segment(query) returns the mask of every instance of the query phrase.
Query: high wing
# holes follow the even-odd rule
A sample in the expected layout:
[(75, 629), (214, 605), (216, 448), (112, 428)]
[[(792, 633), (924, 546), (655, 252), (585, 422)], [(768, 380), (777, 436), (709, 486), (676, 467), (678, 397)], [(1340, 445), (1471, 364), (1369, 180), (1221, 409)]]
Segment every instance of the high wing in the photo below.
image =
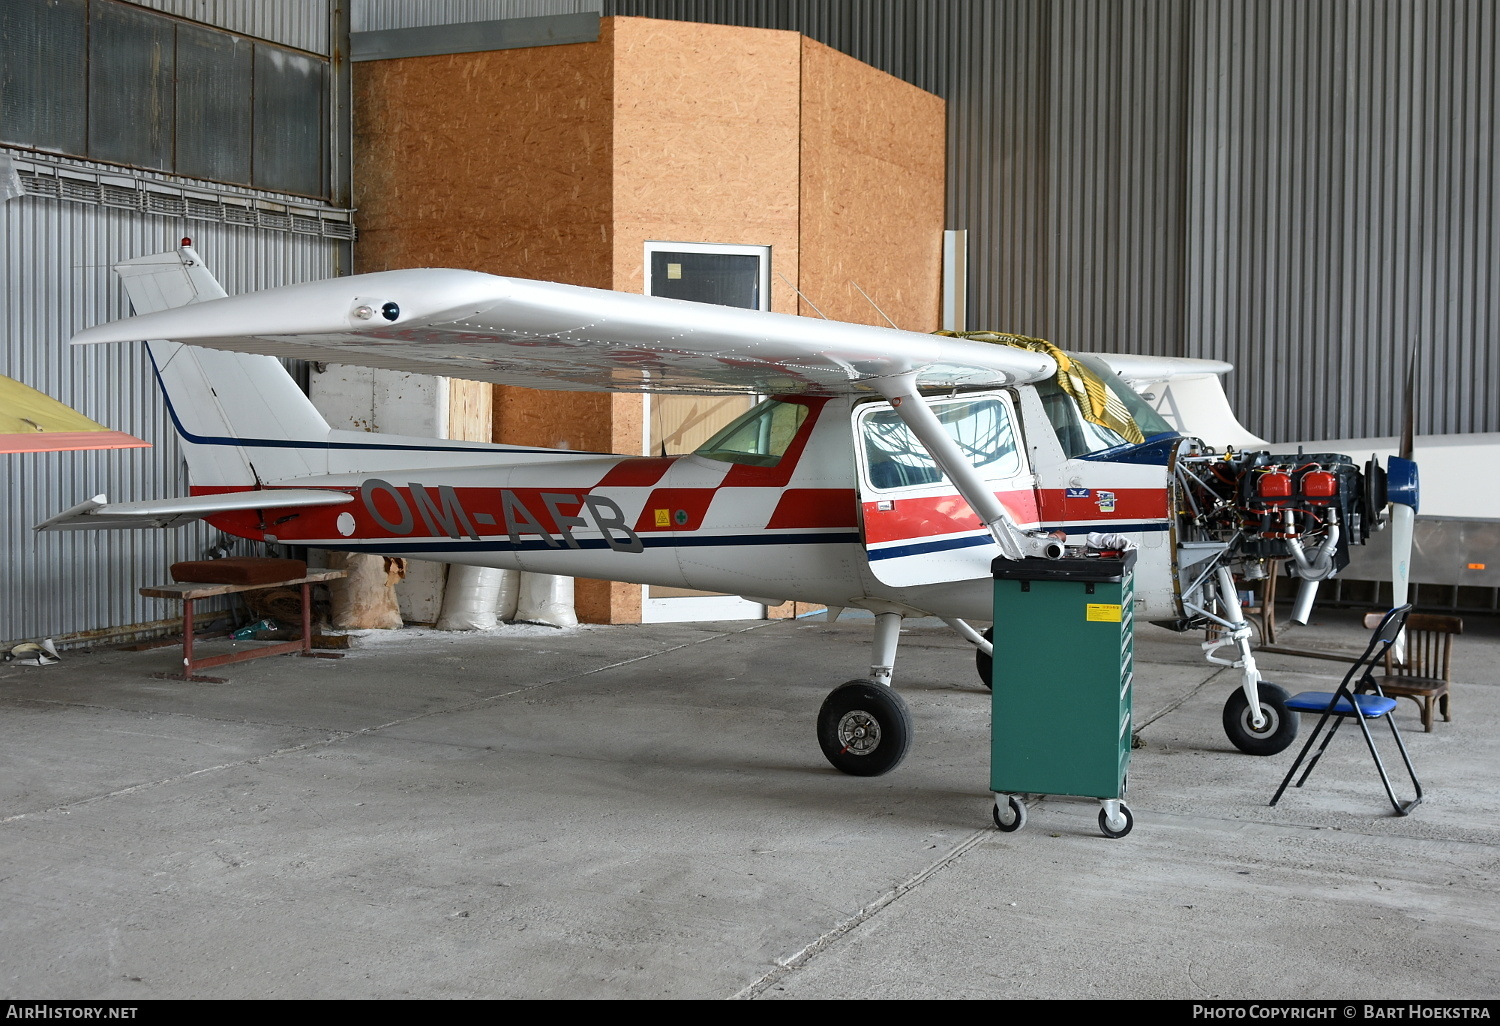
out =
[(1000, 346), (921, 333), (489, 275), (471, 271), (426, 268), (372, 273), (278, 288), (150, 313), (86, 329), (72, 339), (75, 345), (163, 338), (202, 347), (551, 389), (596, 391), (837, 395), (876, 392), (875, 381), (911, 374), (923, 389), (1039, 381), (1056, 371), (1051, 357)]

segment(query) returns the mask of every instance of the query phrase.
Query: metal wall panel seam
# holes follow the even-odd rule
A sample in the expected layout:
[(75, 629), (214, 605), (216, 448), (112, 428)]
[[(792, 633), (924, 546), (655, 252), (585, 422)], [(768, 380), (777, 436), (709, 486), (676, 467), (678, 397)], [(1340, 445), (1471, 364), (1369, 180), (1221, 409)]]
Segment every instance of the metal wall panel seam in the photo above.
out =
[(602, 0), (425, 0), (421, 3), (413, 3), (409, 0), (353, 0), (351, 11), (351, 32), (363, 32), (407, 28), (571, 14), (600, 14)]
[(192, 21), (329, 57), (333, 53), (330, 25), (331, 7), (346, 0), (124, 0), (126, 2)]

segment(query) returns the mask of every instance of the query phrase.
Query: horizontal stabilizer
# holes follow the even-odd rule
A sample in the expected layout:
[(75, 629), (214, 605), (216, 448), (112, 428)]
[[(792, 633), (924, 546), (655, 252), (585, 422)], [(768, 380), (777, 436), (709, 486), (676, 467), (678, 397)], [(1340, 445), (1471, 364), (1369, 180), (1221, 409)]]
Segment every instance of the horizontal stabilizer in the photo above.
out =
[(34, 530), (84, 530), (176, 527), (214, 514), (246, 510), (277, 510), (287, 508), (328, 506), (352, 503), (355, 497), (345, 492), (323, 489), (277, 489), (245, 491), (137, 502), (109, 503), (102, 494), (75, 506), (37, 525)]

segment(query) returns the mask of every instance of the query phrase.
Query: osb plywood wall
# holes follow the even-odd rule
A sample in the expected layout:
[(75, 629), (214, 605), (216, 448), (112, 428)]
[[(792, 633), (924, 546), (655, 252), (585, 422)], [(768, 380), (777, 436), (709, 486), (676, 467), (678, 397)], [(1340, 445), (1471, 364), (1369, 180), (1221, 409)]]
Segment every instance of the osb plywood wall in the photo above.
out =
[(644, 243), (656, 241), (772, 246), (772, 309), (796, 313), (795, 294), (776, 274), (796, 283), (799, 274), (798, 181), (799, 167), (800, 37), (797, 33), (635, 18), (613, 18), (615, 53), (614, 198), (614, 289), (636, 292), (644, 291)]
[[(857, 281), (903, 329), (929, 330), (938, 326), (944, 165), (943, 101), (795, 33), (633, 18), (603, 19), (597, 43), (369, 62), (355, 64), (356, 192), (361, 234), (355, 256), (359, 271), (444, 265), (639, 293), (644, 286), (645, 241), (771, 245), (773, 310), (809, 314), (783, 276), (837, 320), (884, 323), (848, 282)], [(492, 437), (501, 442), (624, 453), (640, 453), (643, 435), (640, 398), (500, 388), (493, 392)], [(639, 587), (578, 581), (579, 617), (596, 622), (629, 622), (639, 618)], [(484, 417), (482, 400), (456, 383), (452, 405), (464, 412), (465, 435)]]
[[(364, 62), (355, 65), (356, 203), (360, 211), (356, 263), (361, 272), (419, 266), (447, 266), (603, 288), (614, 284), (610, 249), (612, 174), (613, 65), (606, 25), (599, 43)], [(496, 404), (496, 437), (517, 444), (610, 449), (612, 416), (599, 417), (613, 405), (597, 397), (569, 394), (506, 398), (511, 389), (503, 389)]]
[(359, 211), (358, 271), (420, 266), (448, 266), (604, 288), (612, 287), (613, 275), (607, 240), (611, 225), (613, 77), (606, 26), (598, 43), (363, 62), (354, 65), (355, 153), (355, 201)]
[(802, 270), (799, 288), (823, 313), (835, 320), (883, 325), (887, 322), (851, 283), (856, 283), (900, 329), (930, 331), (940, 327), (940, 286), (944, 219), (945, 137), (944, 100), (805, 37), (801, 41), (801, 187), (800, 202)]

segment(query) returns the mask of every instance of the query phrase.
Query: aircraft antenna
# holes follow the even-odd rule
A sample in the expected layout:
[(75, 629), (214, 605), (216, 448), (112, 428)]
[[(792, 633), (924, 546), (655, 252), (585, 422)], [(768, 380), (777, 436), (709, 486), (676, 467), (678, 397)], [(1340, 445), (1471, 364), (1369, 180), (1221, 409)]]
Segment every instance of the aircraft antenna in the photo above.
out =
[(851, 279), (849, 282), (853, 286), (893, 329), (899, 330), (896, 325), (874, 301), (859, 285), (859, 284)]
[(782, 273), (778, 271), (778, 275), (788, 287), (789, 287), (821, 317), (825, 320), (830, 320), (826, 315)]

